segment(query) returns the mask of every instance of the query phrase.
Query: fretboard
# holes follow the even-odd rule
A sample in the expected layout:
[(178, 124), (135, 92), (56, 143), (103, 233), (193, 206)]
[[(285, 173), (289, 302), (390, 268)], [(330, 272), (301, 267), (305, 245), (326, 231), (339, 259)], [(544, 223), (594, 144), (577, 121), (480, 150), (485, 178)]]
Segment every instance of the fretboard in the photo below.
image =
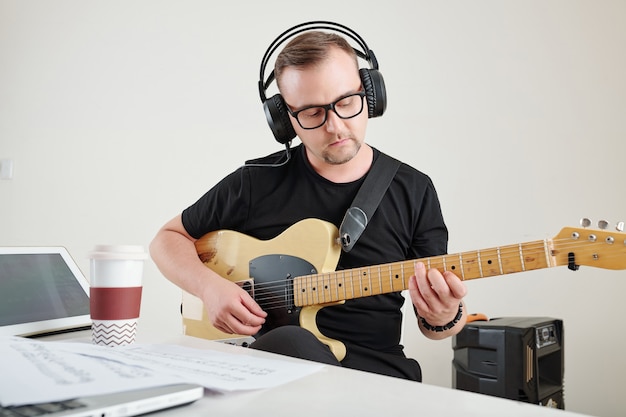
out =
[(384, 264), (320, 274), (301, 276), (294, 279), (293, 286), (295, 305), (300, 307), (334, 302), (350, 299), (407, 290), (409, 279), (414, 273), (414, 265), (418, 262), (423, 262), (428, 269), (435, 268), (441, 271), (453, 271), (461, 280), (468, 280), (502, 275), (556, 266), (553, 257), (550, 239), (487, 249)]

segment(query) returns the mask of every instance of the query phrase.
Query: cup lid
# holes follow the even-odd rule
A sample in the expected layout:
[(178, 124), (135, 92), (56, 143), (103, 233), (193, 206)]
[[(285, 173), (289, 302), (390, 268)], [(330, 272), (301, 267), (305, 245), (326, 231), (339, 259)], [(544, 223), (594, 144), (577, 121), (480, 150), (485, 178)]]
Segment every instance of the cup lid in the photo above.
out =
[(94, 250), (89, 253), (89, 258), (94, 259), (99, 259), (106, 260), (104, 259), (129, 260), (143, 260), (147, 258), (147, 254), (141, 245), (95, 245)]

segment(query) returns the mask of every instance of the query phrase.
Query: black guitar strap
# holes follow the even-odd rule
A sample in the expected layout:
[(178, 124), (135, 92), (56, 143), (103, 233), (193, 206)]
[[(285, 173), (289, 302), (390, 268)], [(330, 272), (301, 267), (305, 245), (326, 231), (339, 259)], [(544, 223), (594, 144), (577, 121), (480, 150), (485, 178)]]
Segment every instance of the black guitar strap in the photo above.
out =
[(365, 229), (369, 221), (372, 217), (396, 173), (401, 163), (397, 160), (381, 152), (366, 177), (350, 207), (345, 214), (339, 229), (339, 238), (343, 251), (350, 252)]

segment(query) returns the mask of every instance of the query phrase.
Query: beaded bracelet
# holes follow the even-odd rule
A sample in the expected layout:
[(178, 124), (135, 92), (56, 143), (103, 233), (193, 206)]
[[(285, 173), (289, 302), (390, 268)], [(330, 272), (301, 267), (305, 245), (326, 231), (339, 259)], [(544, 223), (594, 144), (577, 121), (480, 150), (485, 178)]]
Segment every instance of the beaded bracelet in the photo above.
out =
[(440, 332), (451, 329), (455, 324), (459, 322), (463, 314), (462, 303), (460, 303), (459, 308), (457, 314), (453, 320), (445, 325), (441, 326), (433, 326), (426, 321), (423, 317), (420, 317), (420, 320), (423, 327), (429, 331)]

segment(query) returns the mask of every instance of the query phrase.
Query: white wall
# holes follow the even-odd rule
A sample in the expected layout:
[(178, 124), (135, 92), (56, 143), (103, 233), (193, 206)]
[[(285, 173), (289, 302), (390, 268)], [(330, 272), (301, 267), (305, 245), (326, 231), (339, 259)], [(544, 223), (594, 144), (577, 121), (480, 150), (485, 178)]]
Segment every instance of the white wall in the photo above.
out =
[[(317, 1), (312, 3), (274, 0), (261, 2), (157, 1), (0, 0), (0, 157), (14, 160), (14, 179), (0, 181), (0, 245), (65, 245), (88, 274), (87, 252), (96, 243), (148, 244), (157, 229), (245, 159), (279, 150), (265, 122), (256, 88), (260, 58), (271, 40), (289, 26), (312, 19), (338, 20), (362, 34), (378, 57), (388, 87), (389, 105), (385, 117), (370, 121), (368, 142), (430, 174), (437, 186), (450, 232), (451, 253), (546, 238), (585, 216), (615, 222), (626, 218), (626, 197), (624, 192), (626, 137), (626, 3), (622, 1), (412, 1)], [(623, 303), (626, 273), (582, 267), (577, 273), (561, 268), (468, 282), (470, 310), (491, 316), (551, 316), (565, 320), (565, 392), (567, 409), (604, 417), (623, 415), (624, 361)], [(178, 310), (180, 292), (147, 263), (141, 330), (180, 333)], [(428, 384), (450, 386), (452, 353), (450, 341), (431, 342), (414, 333), (405, 335), (408, 352), (421, 362)]]

